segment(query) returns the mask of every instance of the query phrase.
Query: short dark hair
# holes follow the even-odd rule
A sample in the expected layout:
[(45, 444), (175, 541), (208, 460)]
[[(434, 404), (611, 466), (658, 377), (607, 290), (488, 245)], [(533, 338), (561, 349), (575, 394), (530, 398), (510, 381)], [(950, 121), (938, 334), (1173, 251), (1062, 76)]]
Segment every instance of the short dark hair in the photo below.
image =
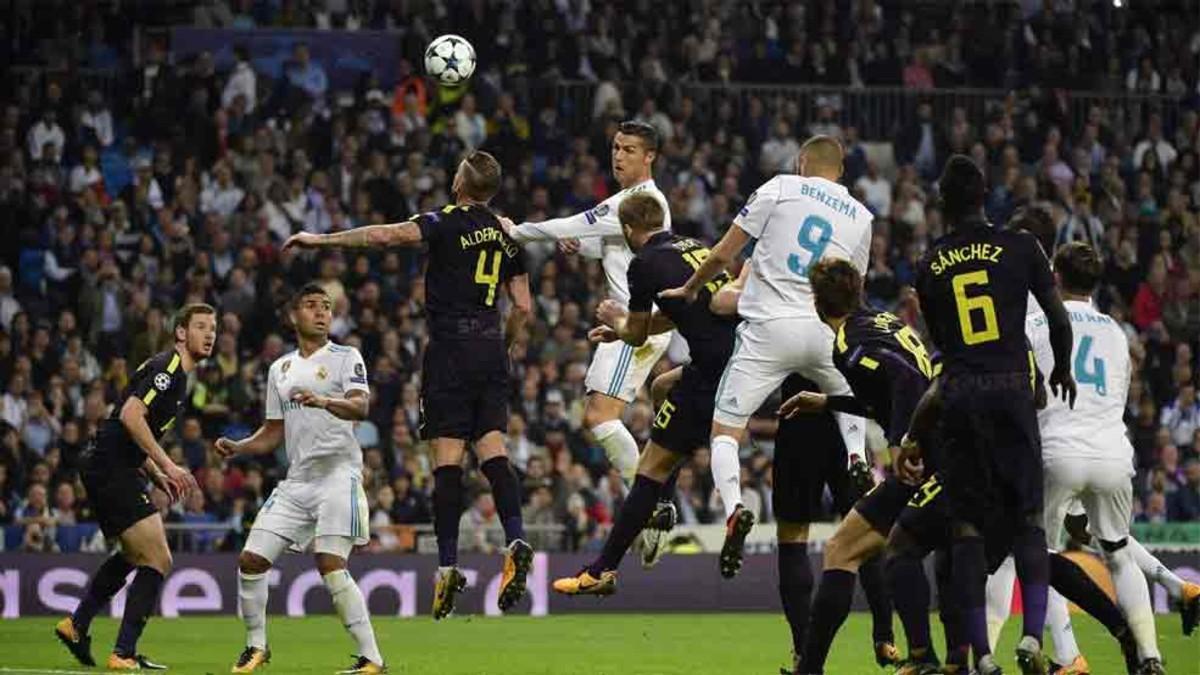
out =
[(948, 158), (938, 182), (938, 187), (943, 210), (949, 219), (954, 220), (970, 214), (983, 206), (986, 189), (986, 181), (980, 168), (969, 156), (956, 154)]
[(1035, 236), (1047, 255), (1054, 250), (1054, 245), (1057, 235), (1057, 228), (1048, 210), (1039, 206), (1030, 205), (1021, 207), (1011, 216), (1009, 223), (1010, 228), (1027, 231)]
[(651, 151), (658, 155), (660, 148), (660, 135), (656, 127), (648, 123), (632, 120), (622, 121), (618, 126), (617, 132), (626, 135), (636, 136), (642, 139), (647, 151)]
[(499, 162), (488, 152), (477, 150), (468, 154), (463, 161), (463, 189), (469, 198), (487, 203), (499, 190), (501, 181), (501, 168)]
[(1091, 246), (1082, 242), (1070, 242), (1060, 247), (1054, 257), (1055, 272), (1059, 275), (1064, 290), (1079, 295), (1090, 294), (1096, 289), (1103, 274), (1104, 267), (1098, 252)]
[(862, 305), (863, 278), (850, 262), (840, 258), (828, 258), (820, 261), (809, 270), (808, 277), (813, 290), (817, 312), (822, 317), (846, 317)]
[(320, 295), (324, 296), (328, 299), (330, 297), (328, 291), (322, 286), (315, 282), (308, 282), (293, 295), (289, 303), (289, 308), (294, 309), (298, 308), (305, 297), (311, 295)]
[(179, 309), (175, 316), (172, 329), (177, 330), (181, 328), (185, 329), (189, 326), (192, 317), (199, 314), (208, 314), (215, 315), (216, 311), (214, 307), (205, 303), (190, 303)]
[(618, 209), (618, 216), (620, 223), (638, 231), (644, 231), (660, 229), (663, 225), (665, 217), (664, 210), (658, 200), (646, 192), (637, 192), (623, 199)]

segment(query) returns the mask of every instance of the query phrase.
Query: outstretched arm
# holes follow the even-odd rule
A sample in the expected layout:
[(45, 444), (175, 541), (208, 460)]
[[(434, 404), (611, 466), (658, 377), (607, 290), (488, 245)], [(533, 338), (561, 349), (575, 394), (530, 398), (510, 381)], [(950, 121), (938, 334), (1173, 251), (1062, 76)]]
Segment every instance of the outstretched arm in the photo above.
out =
[(260, 455), (272, 452), (284, 441), (284, 423), (282, 419), (267, 419), (250, 437), (239, 441), (234, 441), (224, 437), (218, 439), (215, 446), (219, 454), (224, 457), (240, 454)]
[(302, 232), (291, 236), (283, 245), (283, 251), (293, 247), (302, 248), (381, 248), (401, 246), (416, 246), (422, 242), (421, 228), (413, 221), (405, 221), (399, 223), (371, 225), (340, 232), (327, 234), (317, 234)]
[(501, 219), (501, 223), (507, 234), (517, 242), (522, 244), (534, 241), (558, 240), (608, 236), (621, 236), (622, 232), (617, 216), (615, 207), (605, 203), (595, 209), (565, 217), (534, 223), (511, 224), (507, 219)]

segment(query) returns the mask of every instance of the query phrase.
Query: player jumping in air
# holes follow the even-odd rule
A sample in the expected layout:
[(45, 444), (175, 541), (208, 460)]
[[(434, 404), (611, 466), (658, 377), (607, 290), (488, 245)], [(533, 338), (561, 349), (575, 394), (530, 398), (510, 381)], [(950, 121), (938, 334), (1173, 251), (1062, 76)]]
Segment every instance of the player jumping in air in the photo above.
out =
[[(653, 125), (632, 121), (620, 123), (612, 141), (611, 168), (621, 190), (592, 209), (575, 215), (535, 223), (505, 224), (508, 234), (520, 244), (538, 241), (579, 241), (582, 255), (601, 259), (607, 283), (608, 298), (625, 307), (629, 304), (628, 269), (634, 255), (626, 243), (618, 217), (619, 205), (633, 194), (649, 194), (661, 204), (664, 214), (663, 228), (671, 230), (671, 216), (666, 198), (656, 185), (652, 173), (659, 151), (660, 137)], [(670, 332), (650, 335), (638, 348), (619, 340), (598, 345), (585, 378), (587, 397), (584, 413), (584, 424), (604, 451), (611, 465), (618, 469), (627, 487), (632, 486), (639, 462), (637, 442), (621, 420), (625, 410), (669, 346)], [(648, 566), (656, 561), (663, 533), (672, 528), (676, 518), (673, 503), (666, 501), (657, 507), (653, 520), (656, 526), (645, 531), (643, 563)]]
[(245, 673), (257, 671), (270, 661), (266, 630), (269, 570), (281, 554), (288, 550), (314, 550), (316, 565), (338, 614), (358, 646), (358, 657), (344, 673), (381, 673), (387, 671), (375, 638), (364, 596), (346, 567), (351, 550), (369, 542), (367, 498), (361, 484), (362, 452), (354, 434), (354, 422), (368, 418), (369, 392), (365, 365), (358, 349), (329, 342), (332, 302), (324, 289), (313, 282), (302, 287), (289, 304), (289, 317), (294, 327), (298, 349), (277, 359), (268, 369), (264, 422), (250, 437), (237, 442), (223, 437), (216, 442), (217, 452), (226, 457), (242, 454), (259, 455), (272, 452), (282, 442), (290, 459), (286, 479), (279, 483), (259, 511), (239, 558), (239, 597), (246, 630), (246, 645), (230, 672)]
[[(430, 439), (435, 456), (434, 516), (440, 563), (433, 602), (434, 619), (442, 619), (453, 611), (456, 595), (466, 588), (466, 577), (457, 567), (458, 529), (464, 503), (462, 463), (468, 443), (472, 443), (482, 471), (491, 485), (507, 543), (498, 603), (501, 612), (510, 609), (524, 596), (534, 551), (526, 541), (521, 513), (521, 487), (507, 456), (503, 433), (507, 426), (509, 382), (509, 351), (531, 313), (532, 302), (520, 248), (504, 234), (498, 218), (487, 206), (500, 187), (501, 167), (491, 154), (475, 150), (460, 163), (452, 185), (455, 203), (403, 222), (369, 226), (328, 235), (296, 234), (284, 246), (375, 248), (428, 245), (427, 309), (431, 335), (422, 366), (422, 438)], [(499, 289), (506, 291), (512, 303), (505, 326), (497, 302)]]
[(730, 280), (727, 274), (720, 274), (706, 285), (702, 302), (689, 303), (679, 299), (661, 299), (658, 312), (654, 312), (654, 300), (660, 290), (675, 287), (687, 279), (698, 264), (709, 255), (709, 249), (696, 240), (675, 235), (664, 229), (665, 210), (658, 199), (646, 193), (627, 196), (619, 207), (619, 216), (629, 248), (637, 254), (629, 264), (628, 279), (630, 294), (628, 313), (618, 304), (606, 301), (597, 311), (603, 325), (593, 330), (590, 337), (607, 345), (619, 341), (635, 347), (644, 344), (651, 335), (664, 333), (676, 328), (688, 343), (692, 361), (683, 367), (681, 378), (658, 409), (650, 439), (641, 455), (634, 484), (624, 502), (599, 558), (575, 576), (556, 580), (553, 589), (568, 595), (605, 595), (615, 592), (617, 571), (622, 557), (646, 524), (662, 495), (664, 484), (677, 465), (707, 440), (706, 430), (712, 418), (714, 397), (721, 375), (733, 349), (735, 319), (714, 314), (707, 305), (709, 297)]
[(156, 664), (137, 652), (137, 645), (172, 563), (162, 518), (148, 497), (146, 476), (174, 501), (198, 489), (192, 474), (173, 463), (156, 439), (173, 425), (186, 397), (188, 373), (211, 354), (216, 337), (215, 309), (205, 304), (189, 304), (180, 309), (174, 321), (175, 347), (156, 355), (140, 365), (111, 415), (100, 423), (95, 436), (81, 457), (81, 475), (105, 538), (120, 540), (121, 550), (108, 557), (93, 576), (86, 593), (74, 613), (56, 624), (55, 634), (83, 666), (96, 666), (90, 650), (89, 627), (97, 614), (125, 584), (128, 573), (137, 570), (130, 586), (116, 644), (106, 663), (108, 670), (165, 670), (166, 666)]
[(1016, 652), (1023, 673), (1045, 673), (1047, 665), (1041, 650), (1050, 570), (1042, 519), (1043, 492), (1041, 451), (1034, 398), (1035, 370), (1024, 332), (1027, 298), (1031, 291), (1046, 314), (1055, 361), (1048, 380), (1053, 391), (1073, 401), (1076, 388), (1070, 372), (1071, 327), (1053, 280), (1048, 261), (1036, 239), (1027, 232), (994, 229), (981, 214), (987, 184), (979, 168), (968, 157), (957, 155), (948, 159), (938, 187), (950, 232), (936, 243), (919, 265), (916, 288), (931, 336), (945, 361), (941, 379), (944, 487), (953, 513), (952, 573), (964, 631), (981, 675), (999, 671), (990, 653), (985, 612), (985, 584), (987, 569), (985, 538), (1010, 540), (1025, 599), (1024, 630)]
[[(738, 328), (735, 349), (718, 389), (711, 434), (712, 471), (726, 511), (727, 533), (720, 557), (721, 574), (732, 578), (741, 567), (744, 542), (754, 523), (754, 515), (741, 505), (739, 447), (749, 418), (792, 372), (814, 381), (825, 394), (848, 395), (851, 389), (832, 362), (833, 333), (817, 316), (808, 275), (810, 267), (826, 256), (849, 259), (860, 273), (866, 273), (873, 215), (837, 182), (843, 171), (843, 150), (837, 139), (817, 135), (803, 145), (796, 161), (797, 175), (779, 175), (762, 185), (750, 198), (720, 242), (683, 286), (660, 293), (661, 300), (680, 298), (693, 302), (702, 289), (733, 262), (753, 237), (757, 241), (737, 310), (744, 321)], [(807, 550), (808, 524), (779, 522), (778, 529), (782, 566), (808, 566)], [(839, 413), (837, 418), (851, 462), (863, 460), (866, 432), (861, 419)], [(784, 562), (784, 546), (794, 553)]]
[[(938, 369), (915, 331), (890, 314), (869, 310), (862, 302), (862, 276), (848, 261), (828, 258), (809, 270), (818, 314), (834, 333), (833, 362), (849, 383), (854, 396), (832, 396), (810, 392), (799, 393), (784, 402), (779, 413), (786, 418), (801, 412), (832, 410), (871, 417), (882, 426), (895, 455), (915, 407)], [(851, 508), (824, 548), (824, 571), (813, 605), (813, 619), (794, 672), (808, 674), (822, 673), (830, 647), (850, 609), (857, 571), (865, 562), (878, 559), (885, 546), (887, 534), (916, 487), (892, 475), (874, 487)], [(891, 615), (888, 611), (886, 622), (890, 628)]]

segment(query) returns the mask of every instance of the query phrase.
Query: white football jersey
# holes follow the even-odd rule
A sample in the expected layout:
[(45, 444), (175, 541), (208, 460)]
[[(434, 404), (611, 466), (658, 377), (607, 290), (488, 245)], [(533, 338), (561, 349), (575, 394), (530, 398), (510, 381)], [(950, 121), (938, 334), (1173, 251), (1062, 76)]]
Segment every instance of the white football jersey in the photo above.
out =
[(361, 472), (362, 452), (354, 433), (354, 422), (340, 419), (324, 409), (303, 406), (292, 401), (292, 395), (297, 391), (306, 389), (324, 397), (343, 398), (352, 390), (369, 391), (364, 360), (356, 348), (328, 343), (306, 358), (294, 351), (276, 360), (269, 369), (266, 396), (265, 418), (271, 420), (282, 419), (284, 423), (286, 451), (289, 461), (288, 478), (302, 480), (308, 477), (320, 477), (337, 468), (348, 467)]
[[(1064, 303), (1069, 315), (1073, 332), (1072, 369), (1078, 392), (1074, 410), (1050, 391), (1046, 408), (1038, 413), (1044, 458), (1072, 457), (1094, 459), (1117, 459), (1132, 462), (1133, 450), (1123, 418), (1130, 380), (1130, 362), (1127, 338), (1124, 332), (1112, 318), (1100, 312), (1089, 302), (1069, 300)], [(1047, 377), (1055, 365), (1045, 314), (1039, 311), (1027, 317), (1026, 331), (1041, 371)]]
[(626, 243), (618, 217), (619, 206), (626, 196), (642, 192), (652, 195), (661, 205), (664, 211), (664, 229), (671, 230), (671, 213), (666, 197), (657, 187), (653, 178), (616, 193), (591, 210), (570, 216), (536, 223), (523, 223), (513, 228), (512, 237), (519, 243), (542, 240), (580, 239), (582, 246), (581, 253), (588, 257), (601, 259), (606, 278), (609, 298), (627, 307), (630, 298), (627, 277), (629, 264), (634, 255)]
[(865, 275), (869, 258), (873, 217), (869, 209), (850, 195), (846, 187), (823, 178), (792, 175), (779, 175), (764, 183), (750, 198), (733, 223), (757, 240), (752, 257), (753, 268), (739, 301), (738, 312), (745, 320), (756, 321), (787, 317), (816, 318), (815, 304), (808, 276), (808, 269), (822, 258), (839, 258), (849, 260), (860, 273)]

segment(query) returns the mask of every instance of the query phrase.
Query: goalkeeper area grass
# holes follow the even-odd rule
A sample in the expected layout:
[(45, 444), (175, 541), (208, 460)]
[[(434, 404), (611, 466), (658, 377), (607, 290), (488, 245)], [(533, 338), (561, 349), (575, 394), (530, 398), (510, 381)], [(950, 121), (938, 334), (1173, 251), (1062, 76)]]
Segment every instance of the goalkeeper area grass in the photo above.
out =
[[(455, 617), (436, 623), (427, 616), (409, 619), (375, 617), (374, 624), (390, 673), (497, 675), (573, 674), (612, 675), (778, 674), (780, 666), (789, 665), (789, 632), (781, 614), (578, 614), (535, 618), (520, 616), (497, 618)], [(203, 674), (227, 673), (245, 644), (241, 621), (233, 617), (153, 618), (145, 631), (139, 649), (153, 660), (170, 665), (170, 673)], [(119, 623), (115, 619), (101, 617), (92, 627), (93, 651), (101, 669), (86, 669), (75, 662), (53, 635), (54, 618), (27, 618), (0, 621), (0, 674), (49, 675), (101, 672)], [(354, 645), (334, 615), (268, 619), (272, 660), (266, 674), (332, 673), (349, 666)], [(826, 673), (841, 675), (885, 673), (873, 662), (869, 614), (852, 613), (834, 644)], [(1162, 615), (1158, 619), (1159, 640), (1169, 673), (1200, 673), (1200, 635), (1183, 638), (1178, 615)], [(1124, 671), (1118, 648), (1100, 625), (1087, 616), (1073, 616), (1077, 641), (1096, 675), (1116, 675)], [(1015, 616), (1007, 623), (998, 655), (1006, 672), (1017, 672), (1013, 652), (1021, 617)], [(934, 621), (935, 640), (941, 640), (940, 626)], [(897, 621), (896, 634), (903, 645), (902, 632)]]

